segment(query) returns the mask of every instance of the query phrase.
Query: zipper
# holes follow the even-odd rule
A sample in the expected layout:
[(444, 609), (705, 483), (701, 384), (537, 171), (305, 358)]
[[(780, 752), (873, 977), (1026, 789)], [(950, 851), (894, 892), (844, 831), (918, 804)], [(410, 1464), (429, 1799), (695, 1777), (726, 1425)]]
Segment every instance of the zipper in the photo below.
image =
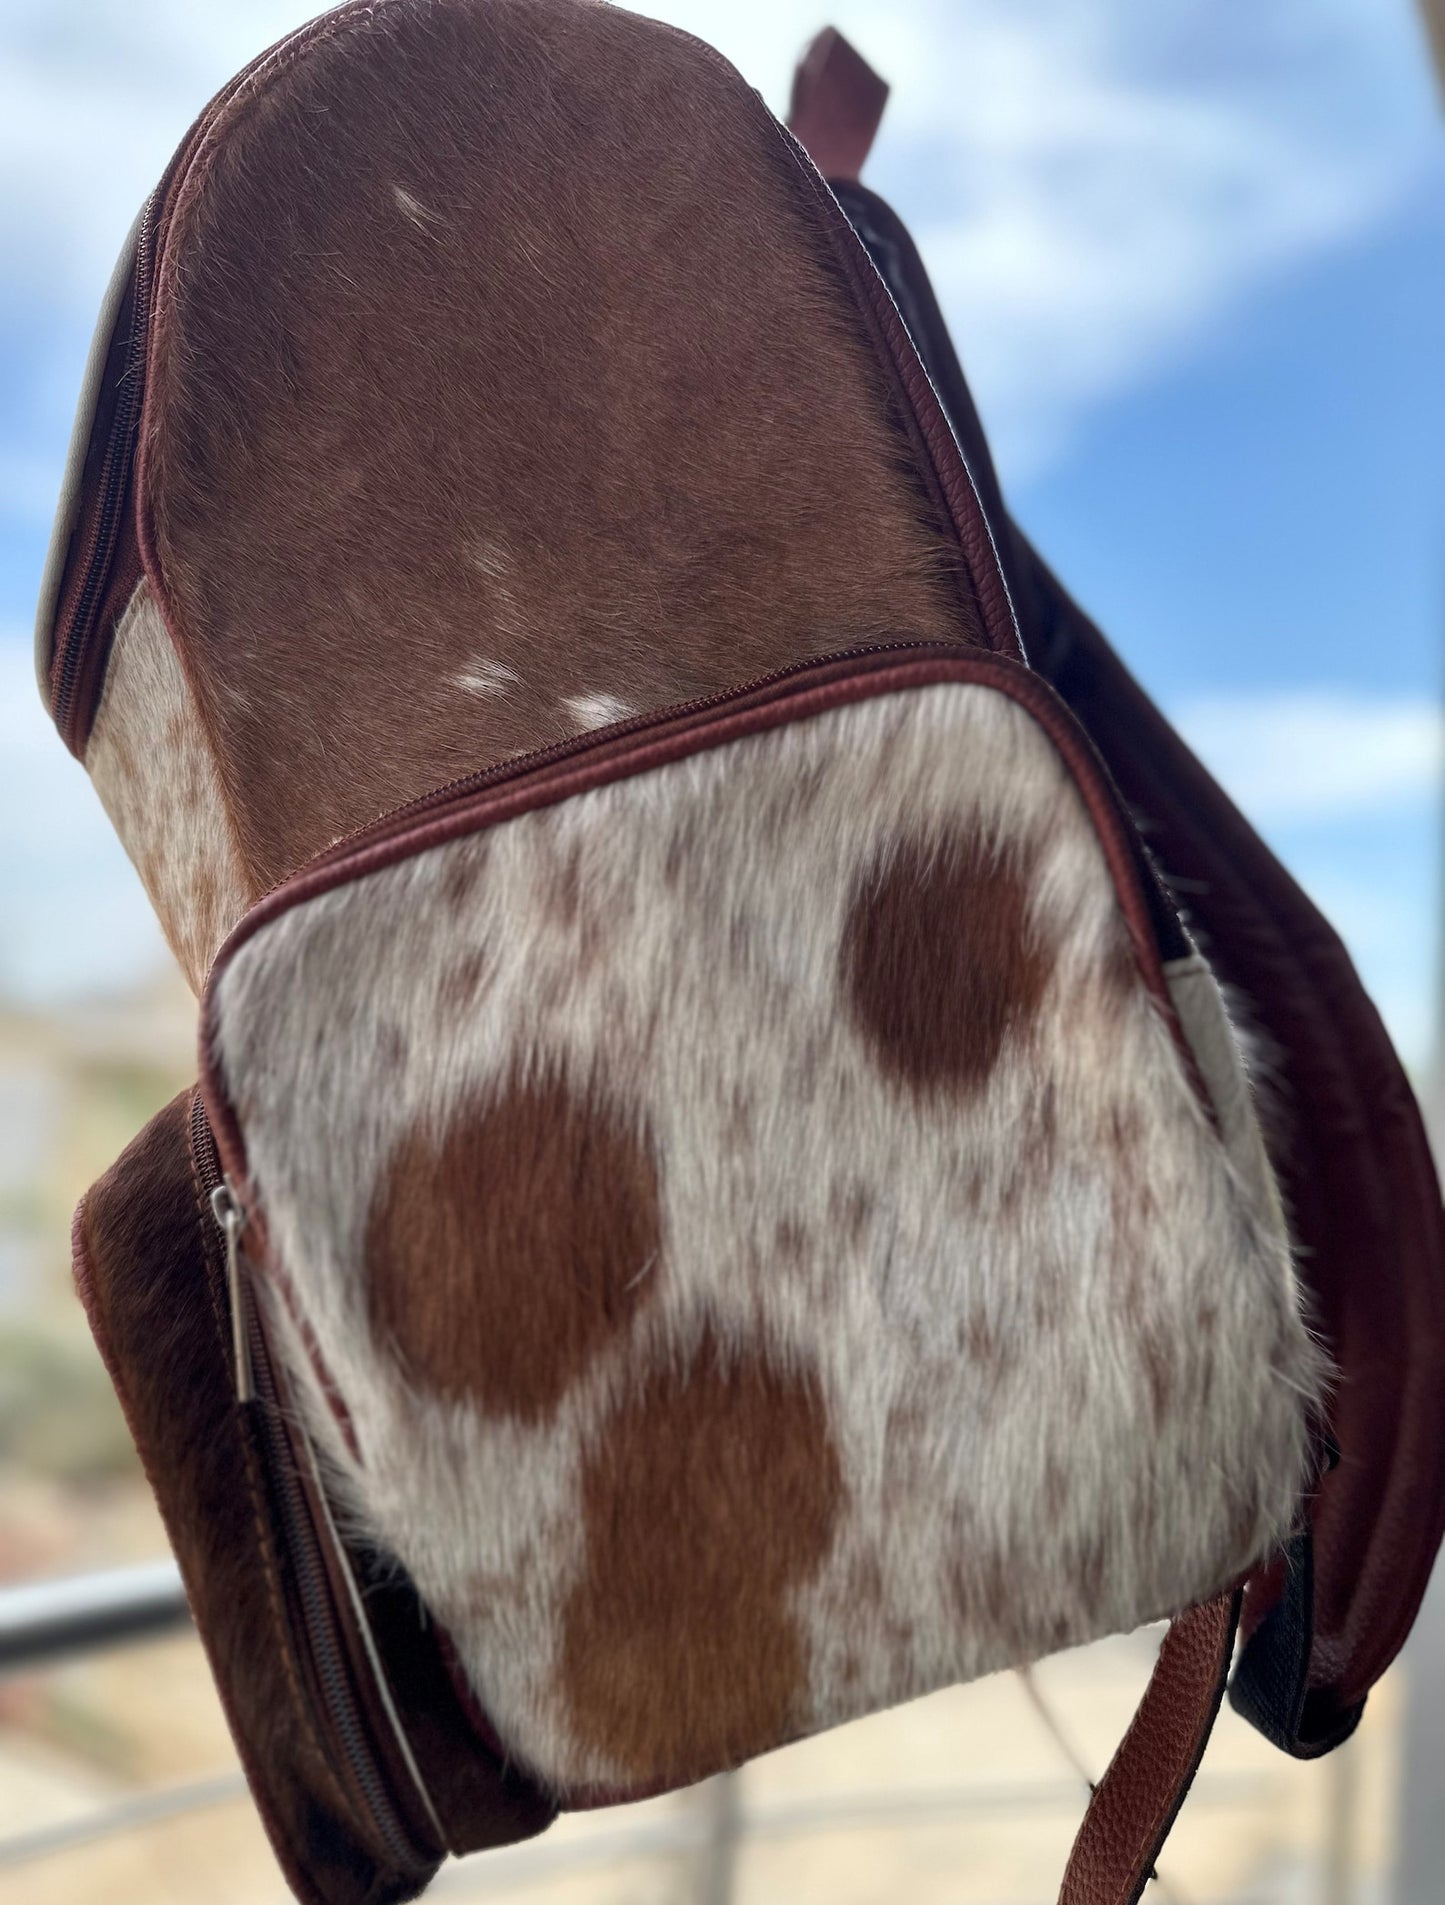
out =
[[(838, 702), (868, 697), (868, 678), (884, 667), (845, 670), (848, 663), (945, 664), (940, 680), (955, 678), (999, 689), (1043, 726), (1086, 797), (1146, 982), (1172, 1026), (1192, 1076), (1194, 1062), (1176, 1022), (1161, 964), (1159, 907), (1174, 917), (1097, 749), (1051, 685), (1020, 661), (959, 642), (916, 639), (862, 645), (787, 665), (736, 687), (624, 719), (581, 736), (566, 738), (447, 782), (348, 833), (258, 896), (215, 954), (201, 1001), (201, 1083), (220, 1152), (240, 1183), (245, 1177), (245, 1145), (217, 1063), (213, 1022), (218, 982), (231, 959), (251, 936), (290, 908), (437, 843), (448, 816), (485, 793), (498, 794), (501, 808), (525, 799), (524, 782), (623, 742), (656, 735), (665, 760), (704, 750), (709, 744), (706, 718), (753, 701), (767, 727), (788, 719), (786, 704), (822, 678), (820, 693), (839, 688)], [(633, 770), (632, 751), (625, 748), (599, 772), (599, 779), (624, 777)], [(775, 687), (781, 692), (760, 704), (754, 698)], [(484, 812), (476, 821), (479, 830), (492, 822)], [(542, 792), (536, 805), (551, 804)]]
[(76, 693), (95, 634), (94, 623), (114, 559), (135, 460), (150, 315), (156, 198), (154, 192), (146, 203), (138, 231), (130, 303), (130, 332), (116, 406), (110, 421), (108, 443), (100, 481), (101, 500), (82, 567), (83, 580), (63, 637), (52, 700), (52, 717), (66, 742), (71, 745)]
[[(200, 1052), (202, 1090), (214, 1125), (213, 1140), (239, 1184), (246, 1176), (244, 1143), (216, 1063), (212, 1025), (217, 983), (228, 961), (250, 935), (286, 909), (344, 882), (348, 869), (387, 847), (408, 851), (418, 829), (486, 793), (507, 790), (544, 771), (587, 758), (620, 741), (640, 739), (669, 727), (707, 745), (703, 717), (725, 711), (773, 688), (800, 694), (817, 678), (850, 663), (880, 663), (890, 659), (959, 663), (1007, 677), (1016, 698), (1029, 705), (1042, 696), (1054, 704), (1058, 699), (1023, 664), (956, 642), (915, 639), (863, 645), (790, 664), (735, 687), (624, 719), (580, 736), (568, 737), (449, 781), (353, 830), (258, 895), (214, 956), (202, 998)], [(872, 669), (859, 668), (842, 677), (850, 685), (866, 680)], [(768, 705), (777, 708), (792, 696), (783, 691)]]
[(201, 1190), (225, 1237), (238, 1398), (257, 1404), (248, 1412), (260, 1446), (263, 1469), (279, 1527), (280, 1542), (301, 1614), (306, 1649), (320, 1689), (328, 1728), (361, 1795), (375, 1834), (399, 1868), (409, 1874), (431, 1873), (435, 1860), (419, 1851), (394, 1802), (363, 1720), (316, 1530), (296, 1473), (294, 1453), (287, 1441), (279, 1395), (264, 1333), (255, 1307), (246, 1302), (240, 1243), (248, 1214), (231, 1178), (224, 1172), (199, 1092), (192, 1108), (192, 1138)]
[[(841, 663), (896, 653), (968, 654), (978, 652), (960, 643), (918, 638), (860, 645), (791, 663), (736, 686), (621, 719), (580, 736), (566, 737), (445, 782), (338, 837), (300, 870), (307, 874), (402, 826), (466, 797), (629, 736), (707, 712), (802, 675)], [(275, 882), (252, 903), (260, 904), (298, 875), (291, 872)]]
[(210, 1193), (210, 1204), (213, 1215), (224, 1236), (228, 1295), (232, 1326), (233, 1364), (238, 1404), (246, 1405), (255, 1399), (254, 1370), (251, 1355), (241, 1268), (243, 1257), (240, 1240), (246, 1226), (247, 1213), (230, 1175), (225, 1175)]
[(599, 747), (680, 720), (702, 714), (807, 673), (850, 661), (894, 654), (975, 654), (982, 652), (959, 642), (916, 639), (865, 644), (792, 663), (733, 687), (621, 719), (580, 736), (565, 737), (447, 781), (343, 833), (299, 868), (280, 876), (255, 896), (245, 918), (291, 884), (382, 838), (394, 830), (480, 792), (523, 777), (537, 769), (582, 756)]

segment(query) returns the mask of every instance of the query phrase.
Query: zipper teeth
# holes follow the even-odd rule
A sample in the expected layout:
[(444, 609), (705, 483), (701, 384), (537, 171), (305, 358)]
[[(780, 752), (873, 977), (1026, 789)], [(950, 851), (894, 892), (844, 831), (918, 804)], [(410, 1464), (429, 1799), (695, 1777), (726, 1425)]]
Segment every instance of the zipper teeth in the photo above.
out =
[(133, 462), (133, 439), (141, 400), (150, 303), (150, 270), (155, 204), (154, 193), (145, 205), (136, 247), (131, 304), (131, 330), (120, 399), (110, 425), (110, 442), (104, 467), (102, 501), (86, 562), (84, 579), (68, 628), (53, 700), (52, 719), (68, 740), (74, 695), (93, 634), (90, 624), (108, 577), (114, 555), (122, 509)]
[(319, 1677), (330, 1720), (377, 1829), (393, 1858), (404, 1870), (428, 1869), (429, 1863), (421, 1858), (392, 1804), (386, 1781), (378, 1768), (359, 1715), (332, 1615), (321, 1611), (329, 1606), (329, 1587), (309, 1529), (309, 1518), (290, 1463), (290, 1453), (275, 1424), (279, 1405), (264, 1339), (253, 1313), (248, 1326), (262, 1440), (266, 1450), (267, 1468), (282, 1500), (282, 1518), (287, 1527), (289, 1552), (305, 1614), (312, 1659)]
[(733, 703), (766, 688), (854, 660), (892, 654), (934, 655), (965, 659), (980, 652), (966, 644), (920, 638), (862, 645), (793, 663), (732, 688), (628, 718), (579, 737), (569, 737), (447, 782), (346, 834), (257, 894), (214, 956), (202, 994), (201, 1025), (202, 1075), (225, 1105), (224, 1089), (212, 1065), (212, 1011), (217, 975), (241, 939), (248, 936), (261, 909), (278, 908), (288, 889), (323, 877), (339, 885), (348, 862), (368, 850), (403, 837), (413, 823), (478, 794), (523, 778), (540, 767), (570, 758), (582, 758), (599, 747)]
[(344, 834), (300, 868), (276, 881), (252, 903), (268, 897), (302, 872), (307, 874), (436, 808), (527, 773), (558, 759), (583, 754), (592, 749), (669, 722), (705, 712), (804, 673), (848, 661), (886, 653), (931, 650), (970, 652), (961, 644), (935, 640), (911, 639), (860, 645), (795, 662), (753, 678), (737, 686), (628, 717), (580, 736), (567, 737), (445, 782)]
[[(301, 1604), (311, 1660), (319, 1678), (329, 1720), (367, 1806), (377, 1833), (398, 1865), (410, 1873), (430, 1869), (430, 1862), (419, 1854), (395, 1808), (360, 1718), (330, 1603), (330, 1592), (314, 1531), (278, 1423), (280, 1405), (264, 1336), (254, 1310), (245, 1323), (258, 1404), (253, 1415), (263, 1447), (267, 1477), (279, 1501), (286, 1547)], [(199, 1093), (192, 1110), (192, 1127), (203, 1192), (207, 1198), (223, 1182), (218, 1153)]]

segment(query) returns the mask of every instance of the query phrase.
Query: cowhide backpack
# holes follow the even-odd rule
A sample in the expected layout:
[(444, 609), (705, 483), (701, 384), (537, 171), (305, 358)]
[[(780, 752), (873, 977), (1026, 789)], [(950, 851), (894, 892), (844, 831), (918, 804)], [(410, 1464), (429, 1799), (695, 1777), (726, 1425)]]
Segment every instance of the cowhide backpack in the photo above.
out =
[[(535, 1834), (557, 1811), (657, 1793), (893, 1702), (1164, 1616), (1173, 1620), (1139, 1717), (1094, 1795), (1063, 1885), (1068, 1905), (1134, 1900), (1204, 1747), (1245, 1607), (1235, 1702), (1291, 1753), (1321, 1753), (1346, 1736), (1414, 1617), (1445, 1508), (1440, 1204), (1410, 1090), (1338, 942), (1013, 528), (919, 259), (892, 213), (855, 182), (884, 90), (836, 35), (818, 41), (798, 77), (795, 141), (718, 55), (673, 30), (586, 0), (364, 0), (329, 13), (253, 63), (202, 115), (143, 211), (101, 319), (39, 623), (41, 689), (114, 820), (202, 1003), (201, 1082), (158, 1116), (80, 1206), (76, 1277), (161, 1505), (259, 1808), (298, 1897), (338, 1905), (412, 1897), (446, 1856)], [(1266, 1151), (1216, 979), (1226, 980), (1273, 1055), (1280, 1103)]]

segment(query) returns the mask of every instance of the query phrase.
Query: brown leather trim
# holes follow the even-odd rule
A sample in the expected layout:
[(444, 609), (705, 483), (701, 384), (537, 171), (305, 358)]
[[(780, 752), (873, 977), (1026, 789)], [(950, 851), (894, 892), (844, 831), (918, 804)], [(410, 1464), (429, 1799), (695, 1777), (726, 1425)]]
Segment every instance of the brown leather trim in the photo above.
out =
[[(796, 127), (788, 125), (824, 178), (835, 209), (828, 228), (846, 227), (856, 295), (875, 317), (879, 352), (893, 363), (902, 391), (917, 421), (923, 455), (936, 472), (946, 507), (956, 526), (994, 651), (1024, 659), (1030, 657), (1008, 570), (1008, 543), (1012, 532), (985, 439), (970, 405), (964, 419), (946, 409), (932, 380), (933, 352), (940, 339), (950, 355), (952, 348), (927, 279), (908, 234), (884, 202), (859, 183), (856, 173), (831, 170), (828, 149), (815, 153), (807, 125)], [(906, 275), (896, 284), (882, 273), (870, 254), (873, 238), (863, 218), (874, 214), (890, 242), (901, 241)], [(926, 295), (919, 302), (907, 295), (919, 284)], [(834, 233), (840, 256), (846, 248)]]
[[(60, 708), (61, 683), (77, 638), (70, 629), (95, 553), (101, 495), (109, 459), (127, 450), (113, 441), (116, 408), (135, 339), (135, 266), (130, 284), (122, 297), (99, 386), (79, 494), (79, 504), (55, 608), (47, 680), (50, 708), (65, 744), (82, 759), (98, 697), (101, 670), (116, 627), (142, 570), (130, 503), (122, 502), (115, 552), (91, 623), (97, 634), (77, 657), (68, 715)], [(64, 629), (66, 640), (55, 638)]]
[[(110, 440), (121, 377), (135, 376), (147, 390), (152, 329), (139, 367), (127, 367), (138, 282), (148, 302), (159, 264), (159, 249), (169, 229), (176, 193), (222, 112), (260, 70), (280, 58), (282, 63), (312, 39), (332, 31), (339, 17), (367, 10), (366, 0), (353, 0), (301, 28), (251, 61), (210, 100), (180, 143), (147, 205), (142, 221), (149, 228), (143, 258), (139, 254), (116, 322), (91, 427), (76, 522), (57, 595), (47, 672), (54, 714), (59, 671), (69, 651), (71, 636), (58, 640), (73, 613), (88, 570), (94, 511), (104, 464), (113, 450), (132, 455), (131, 446), (114, 446)], [(101, 695), (116, 628), (137, 582), (148, 569), (146, 517), (139, 504), (146, 413), (144, 403), (138, 420), (117, 545), (79, 665), (70, 704), (61, 725), (62, 740), (82, 761)], [(156, 587), (157, 599), (166, 615), (162, 592)]]
[(903, 402), (916, 459), (944, 513), (956, 530), (991, 650), (1001, 656), (1025, 660), (1022, 636), (992, 531), (971, 472), (893, 300), (837, 202), (796, 141), (780, 126), (778, 136), (787, 138), (816, 195), (821, 218), (835, 254), (850, 283), (857, 305), (868, 323), (880, 361), (891, 370)]
[(1229, 1670), (1241, 1599), (1237, 1590), (1183, 1613), (1171, 1623), (1144, 1695), (1129, 1728), (1092, 1798), (1072, 1851), (1059, 1896), (1059, 1905), (1135, 1905), (1152, 1874), (1154, 1863), (1195, 1775), (1217, 1716)]
[[(175, 151), (142, 216), (148, 239), (132, 271), (131, 288), (121, 304), (92, 423), (76, 523), (57, 595), (48, 668), (53, 713), (59, 672), (71, 643), (57, 639), (73, 614), (89, 561), (78, 559), (88, 545), (101, 472), (113, 445), (109, 442), (120, 377), (129, 373), (148, 391), (153, 325), (149, 329), (142, 363), (127, 371), (137, 282), (142, 279), (147, 305), (158, 272), (161, 249), (171, 224), (176, 195), (196, 154), (203, 149), (223, 111), (265, 66), (283, 64), (312, 39), (331, 33), (346, 16), (369, 11), (367, 0), (352, 0), (300, 28), (247, 63), (205, 106)], [(126, 492), (119, 538), (61, 731), (66, 744), (82, 761), (101, 695), (116, 627), (137, 582), (149, 570), (163, 617), (168, 617), (156, 567), (151, 563), (146, 513), (140, 505), (147, 409), (143, 401)]]

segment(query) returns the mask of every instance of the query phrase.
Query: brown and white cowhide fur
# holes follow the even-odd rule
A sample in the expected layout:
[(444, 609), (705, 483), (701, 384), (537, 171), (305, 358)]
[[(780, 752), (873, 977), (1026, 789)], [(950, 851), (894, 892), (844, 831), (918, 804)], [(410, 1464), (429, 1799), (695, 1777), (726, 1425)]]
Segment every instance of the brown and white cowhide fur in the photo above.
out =
[(193, 990), (199, 995), (217, 948), (262, 889), (246, 870), (210, 737), (148, 583), (139, 582), (117, 630), (104, 693), (84, 758), (97, 792), (155, 908), (167, 940)]
[(956, 535), (935, 502), (916, 436), (828, 234), (837, 212), (753, 91), (713, 51), (657, 22), (578, 0), (390, 0), (341, 10), (295, 54), (273, 61), (219, 110), (175, 199), (156, 292), (142, 469), (154, 527), (153, 571), (216, 748), (246, 866), (262, 889), (373, 816), (492, 761), (637, 713), (729, 688), (795, 661), (898, 635), (975, 642), (983, 635)]
[(270, 1304), (345, 1515), (406, 1565), (443, 1624), (509, 1752), (563, 1794), (689, 1780), (818, 1727), (1179, 1609), (1230, 1583), (1288, 1528), (1306, 1476), (1307, 1413), (1322, 1376), (1241, 1086), (1218, 1137), (1139, 971), (1100, 846), (1074, 782), (1031, 717), (986, 687), (947, 685), (850, 706), (596, 790), (413, 858), (283, 914), (239, 950), (216, 990), (216, 1047), (273, 1251), (350, 1424), (345, 1434), (285, 1303)]

